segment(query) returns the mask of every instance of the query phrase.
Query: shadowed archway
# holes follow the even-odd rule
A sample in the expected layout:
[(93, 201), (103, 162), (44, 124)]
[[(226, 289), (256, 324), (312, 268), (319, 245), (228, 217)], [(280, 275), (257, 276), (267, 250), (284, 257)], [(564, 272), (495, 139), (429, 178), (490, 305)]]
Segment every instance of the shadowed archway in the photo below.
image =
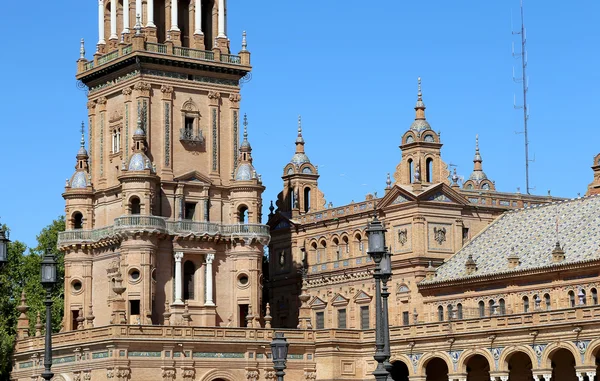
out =
[(576, 375), (575, 367), (576, 363), (573, 355), (568, 349), (560, 348), (551, 354), (552, 376), (552, 380), (569, 381), (578, 381), (578, 377)]
[(427, 363), (426, 368), (426, 381), (448, 381), (448, 367), (446, 363), (443, 359), (437, 357), (432, 359)]
[(525, 353), (519, 351), (519, 352), (512, 353), (508, 359), (509, 379), (511, 381), (534, 381), (532, 370), (532, 363), (530, 357)]
[(407, 366), (404, 362), (397, 360), (392, 363), (392, 365), (391, 376), (394, 381), (409, 381), (409, 371)]
[(466, 364), (467, 368), (467, 381), (486, 381), (490, 380), (490, 365), (485, 357), (481, 355), (477, 354), (468, 359)]

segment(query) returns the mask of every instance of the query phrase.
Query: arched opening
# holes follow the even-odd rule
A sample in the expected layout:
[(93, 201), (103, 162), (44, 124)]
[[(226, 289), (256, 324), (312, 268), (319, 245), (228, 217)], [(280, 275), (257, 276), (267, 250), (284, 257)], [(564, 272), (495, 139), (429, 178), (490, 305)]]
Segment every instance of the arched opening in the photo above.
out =
[(409, 159), (408, 162), (408, 171), (409, 177), (408, 181), (409, 183), (413, 183), (413, 182), (414, 164), (412, 159)]
[(488, 381), (491, 379), (489, 374), (490, 370), (490, 366), (487, 360), (484, 356), (477, 354), (468, 359), (466, 364), (467, 376), (467, 381)]
[(194, 291), (195, 285), (195, 278), (194, 280), (196, 268), (193, 262), (188, 260), (184, 264), (184, 279), (183, 296), (184, 300), (193, 300), (195, 295)]
[(448, 368), (446, 362), (440, 358), (433, 358), (427, 363), (426, 368), (426, 381), (448, 381)]
[(444, 308), (442, 306), (438, 306), (438, 321), (442, 322), (444, 319)]
[(574, 356), (569, 350), (563, 348), (559, 349), (551, 355), (552, 376), (552, 380), (569, 381), (577, 381), (578, 377), (576, 376), (575, 365), (576, 365)]
[(82, 213), (78, 212), (77, 212), (73, 214), (73, 229), (82, 229), (83, 227), (83, 217)]
[(320, 253), (317, 249), (317, 245), (316, 242), (313, 242), (311, 245), (311, 252), (312, 250), (315, 254), (315, 263), (317, 263), (317, 264), (321, 262)]
[(482, 301), (481, 301), (478, 303), (479, 317), (484, 317), (485, 315), (485, 303)]
[(551, 308), (551, 299), (549, 294), (547, 292), (545, 295), (544, 293), (544, 298), (545, 306), (546, 310), (550, 310)]
[(327, 244), (325, 240), (321, 240), (319, 243), (319, 247), (318, 251), (320, 252), (319, 256), (323, 262), (327, 262), (328, 261), (326, 249), (327, 248)]
[(453, 320), (455, 317), (453, 305), (448, 305), (447, 308), (447, 319), (449, 320)]
[(590, 291), (592, 303), (593, 305), (597, 305), (598, 303), (598, 299), (597, 290), (596, 288), (592, 288)]
[(290, 211), (294, 208), (294, 193), (292, 188), (289, 188), (288, 191), (288, 207)]
[(247, 224), (248, 222), (248, 209), (245, 205), (241, 205), (238, 209), (238, 220), (240, 224)]
[(522, 300), (523, 302), (523, 312), (525, 313), (529, 312), (529, 298), (527, 296), (523, 296)]
[(516, 352), (510, 356), (508, 360), (509, 380), (514, 381), (534, 381), (532, 371), (532, 363), (530, 357), (526, 354), (522, 352)]
[(349, 247), (349, 240), (347, 236), (343, 236), (342, 239), (342, 244), (340, 248), (340, 249), (342, 252), (342, 256), (344, 257), (348, 257), (350, 248)]
[(333, 241), (333, 246), (335, 258), (335, 260), (339, 261), (342, 257), (341, 248), (340, 250), (339, 241), (337, 238), (334, 238)]
[(181, 43), (183, 47), (190, 47), (190, 12), (189, 1), (178, 1), (178, 18), (177, 23), (180, 30), (180, 35)]
[(573, 292), (572, 290), (568, 292), (570, 307), (575, 307), (575, 297), (574, 290)]
[(310, 187), (305, 187), (304, 192), (304, 212), (307, 213), (310, 211), (310, 207), (311, 207), (310, 203), (311, 191)]
[(457, 319), (463, 319), (463, 307), (461, 303), (458, 303), (457, 306)]
[(409, 371), (407, 366), (404, 362), (400, 361), (394, 361), (392, 364), (392, 368), (390, 374), (392, 378), (392, 380), (397, 381), (409, 381)]
[(579, 300), (579, 305), (586, 305), (586, 293), (584, 289), (580, 289), (578, 296)]
[(357, 233), (355, 236), (355, 242), (356, 246), (355, 251), (355, 255), (356, 257), (360, 257), (363, 256), (364, 245), (362, 240), (362, 236), (361, 235)]
[(214, 40), (215, 32), (213, 24), (214, 0), (202, 0), (202, 31), (204, 35), (205, 50), (212, 50)]
[(506, 309), (505, 300), (501, 298), (500, 300), (499, 298), (499, 314), (501, 315), (505, 315), (506, 313)]
[(426, 161), (426, 181), (429, 183), (433, 182), (433, 159), (431, 158), (427, 158)]
[(130, 213), (133, 215), (139, 215), (141, 212), (141, 206), (140, 199), (137, 197), (132, 197), (130, 200)]
[[(154, 0), (154, 22), (156, 26), (157, 30), (156, 30), (158, 42), (163, 44), (166, 40), (166, 7), (165, 0)], [(136, 21), (134, 18), (133, 25), (135, 25)]]
[(491, 316), (496, 314), (497, 312), (497, 307), (494, 300), (490, 300), (488, 303), (489, 307), (489, 315)]

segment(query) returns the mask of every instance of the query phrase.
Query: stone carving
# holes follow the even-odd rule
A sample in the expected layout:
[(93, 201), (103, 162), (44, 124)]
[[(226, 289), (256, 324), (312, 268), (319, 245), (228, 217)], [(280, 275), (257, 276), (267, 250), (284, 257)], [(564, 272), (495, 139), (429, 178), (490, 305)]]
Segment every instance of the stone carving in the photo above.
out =
[(91, 376), (91, 370), (84, 370), (83, 373), (83, 380), (86, 381), (90, 381), (92, 379)]
[(132, 88), (131, 87), (127, 87), (122, 90), (122, 94), (126, 96), (131, 95), (132, 91)]
[(91, 101), (87, 102), (87, 108), (90, 109), (94, 109), (96, 106), (96, 102), (94, 101)]
[(134, 90), (141, 91), (147, 91), (151, 90), (151, 84), (141, 81), (134, 85)]
[(247, 370), (246, 373), (246, 379), (249, 381), (258, 381), (259, 377), (259, 372), (256, 370)]
[(443, 228), (440, 228), (434, 227), (434, 238), (436, 242), (441, 245), (442, 243), (446, 241), (446, 229), (442, 227)]
[(398, 230), (398, 239), (399, 243), (403, 246), (406, 244), (407, 240), (407, 228)]
[(317, 377), (316, 372), (315, 370), (309, 370), (304, 372), (304, 379), (308, 381), (311, 380), (316, 380)]
[(107, 102), (107, 98), (105, 97), (101, 97), (97, 99), (96, 103), (99, 105), (105, 105)]
[(108, 368), (107, 371), (107, 378), (110, 379), (114, 378), (114, 368)]
[(163, 380), (168, 381), (173, 381), (175, 378), (176, 373), (175, 369), (171, 368), (163, 368), (162, 371), (162, 376)]
[(272, 381), (276, 380), (276, 372), (273, 370), (267, 370), (265, 374), (265, 380), (268, 381)]
[(232, 93), (231, 95), (230, 93), (229, 100), (233, 103), (237, 103), (241, 101), (241, 95), (237, 93)]
[(169, 95), (173, 93), (173, 87), (171, 86), (166, 85), (162, 85), (160, 90), (161, 90), (162, 93), (166, 95)]
[(209, 91), (208, 94), (208, 98), (212, 100), (216, 100), (220, 99), (221, 95), (219, 92), (213, 91)]
[(186, 368), (182, 369), (182, 376), (183, 380), (193, 380), (195, 376), (195, 369), (191, 368)]

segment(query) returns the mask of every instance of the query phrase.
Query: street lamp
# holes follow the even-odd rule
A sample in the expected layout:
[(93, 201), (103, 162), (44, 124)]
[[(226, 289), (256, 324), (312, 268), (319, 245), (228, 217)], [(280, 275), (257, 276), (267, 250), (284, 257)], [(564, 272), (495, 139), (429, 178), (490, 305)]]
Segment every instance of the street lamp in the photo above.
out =
[[(384, 363), (389, 356), (386, 356), (386, 335), (384, 331), (384, 318), (382, 312), (382, 299), (380, 283), (384, 277), (382, 273), (382, 261), (387, 252), (385, 245), (385, 234), (386, 230), (383, 226), (382, 222), (378, 220), (377, 215), (375, 215), (373, 220), (369, 223), (366, 231), (368, 239), (368, 253), (375, 263), (374, 277), (375, 281), (376, 299), (376, 350), (374, 358), (378, 363), (373, 375), (375, 376), (376, 381), (387, 381), (389, 374), (384, 365)], [(391, 267), (387, 265), (387, 258), (384, 262), (384, 271), (386, 266)]]
[[(386, 358), (384, 361), (384, 367), (391, 375), (392, 366), (389, 360), (391, 356), (390, 346), (389, 329), (388, 304), (388, 298), (390, 294), (387, 286), (388, 282), (392, 275), (391, 262), (391, 258), (392, 254), (386, 251), (382, 259), (380, 266), (380, 273), (382, 284), (382, 291), (383, 307), (382, 316), (384, 343), (384, 351)], [(391, 380), (391, 376), (387, 378)]]
[(57, 282), (57, 261), (49, 248), (47, 248), (43, 259), (41, 263), (41, 282), (46, 291), (46, 299), (44, 303), (46, 307), (46, 323), (45, 336), (44, 371), (41, 375), (45, 380), (50, 381), (54, 375), (51, 371), (52, 361), (52, 321), (51, 317), (52, 295), (52, 288)]
[(272, 357), (274, 365), (274, 369), (276, 370), (277, 381), (284, 381), (284, 377), (285, 373), (288, 350), (289, 344), (284, 336), (283, 332), (276, 332), (272, 341), (271, 344)]
[(8, 242), (10, 242), (9, 237), (9, 232), (7, 231), (2, 227), (0, 227), (0, 268), (4, 267), (6, 265), (8, 261), (7, 254), (7, 250)]

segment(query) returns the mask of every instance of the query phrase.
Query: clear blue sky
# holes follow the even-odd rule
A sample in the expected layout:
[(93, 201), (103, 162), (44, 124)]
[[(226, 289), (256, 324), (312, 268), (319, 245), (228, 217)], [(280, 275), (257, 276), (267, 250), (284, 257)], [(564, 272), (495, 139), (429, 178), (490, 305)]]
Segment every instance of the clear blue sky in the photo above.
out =
[[(459, 174), (466, 176), (471, 172), (475, 135), (479, 134), (485, 171), (501, 191), (524, 190), (524, 161), (523, 136), (514, 133), (522, 128), (522, 111), (513, 109), (513, 96), (521, 97), (519, 85), (512, 82), (512, 70), (520, 65), (511, 56), (511, 43), (519, 38), (511, 34), (511, 12), (515, 29), (518, 25), (519, 0), (391, 1), (330, 0), (315, 2), (287, 0), (228, 0), (229, 34), (234, 53), (239, 50), (242, 30), (246, 30), (254, 68), (252, 81), (243, 86), (242, 112), (247, 112), (255, 165), (267, 188), (264, 197), (265, 209), (280, 190), (282, 170), (293, 154), (297, 115), (302, 113), (307, 155), (320, 169), (320, 187), (335, 206), (364, 199), (366, 192), (383, 192), (387, 172), (393, 172), (400, 159), (399, 140), (414, 118), (417, 77), (421, 75), (428, 119), (433, 128), (442, 132), (444, 161), (458, 165)], [(79, 142), (79, 124), (86, 119), (86, 94), (76, 87), (75, 72), (80, 38), (85, 38), (88, 58), (94, 53), (97, 36), (97, 0), (62, 0), (58, 2), (4, 2), (1, 35), (5, 36), (0, 69), (2, 84), (0, 161), (2, 165), (0, 185), (0, 221), (12, 227), (12, 238), (34, 245), (37, 232), (65, 210), (62, 194), (65, 179), (72, 174)], [(531, 185), (536, 187), (534, 193), (571, 197), (583, 194), (592, 178), (592, 157), (600, 151), (599, 137), (600, 41), (600, 2), (594, 0), (566, 1), (525, 1), (525, 18), (528, 34), (530, 91), (529, 96), (530, 116)]]

